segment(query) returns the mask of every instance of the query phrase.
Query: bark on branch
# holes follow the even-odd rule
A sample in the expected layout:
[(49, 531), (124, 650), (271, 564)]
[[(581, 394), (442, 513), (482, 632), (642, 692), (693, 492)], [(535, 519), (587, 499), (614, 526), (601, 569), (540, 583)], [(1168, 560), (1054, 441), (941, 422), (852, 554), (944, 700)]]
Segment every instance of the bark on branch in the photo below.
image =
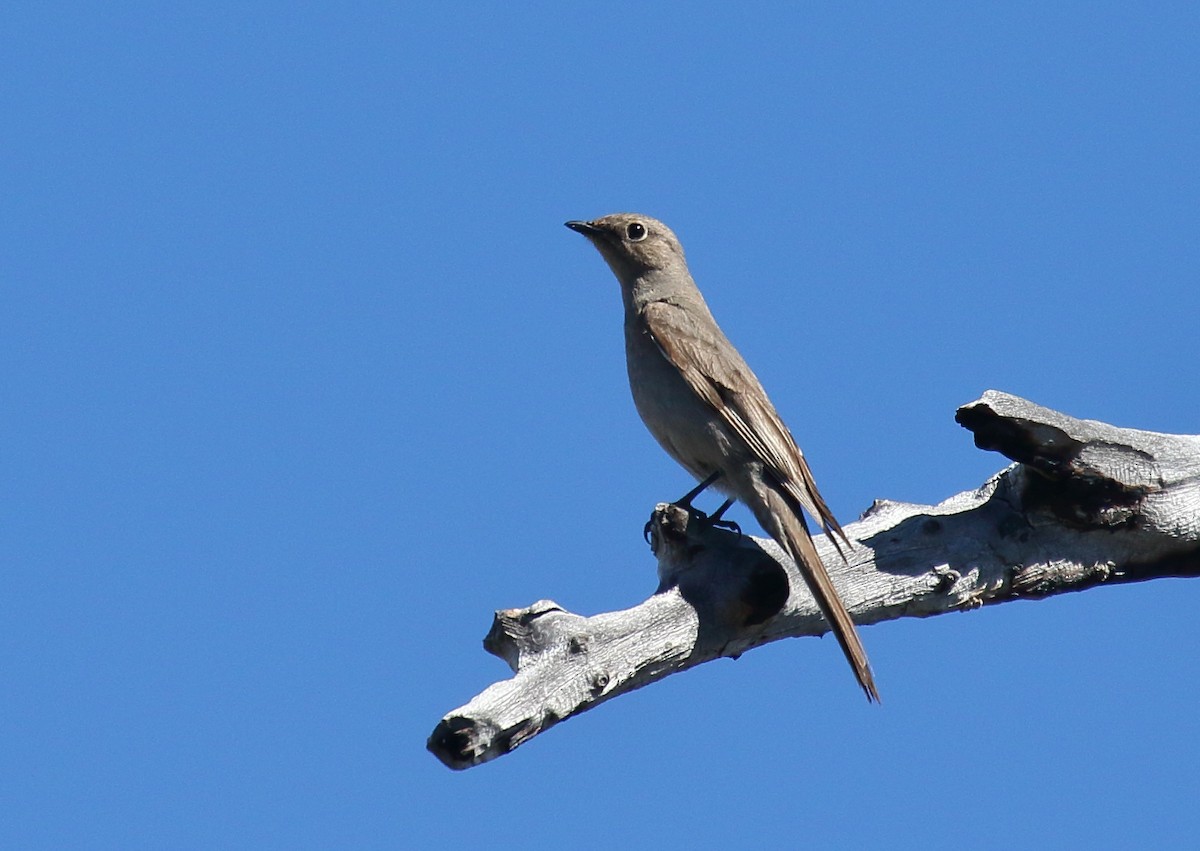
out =
[[(1001, 452), (1015, 462), (974, 491), (961, 493), (933, 506), (878, 501), (845, 530), (857, 546), (844, 564), (823, 536), (816, 543), (855, 622), (863, 625), (901, 617), (922, 617), (1024, 598), (1037, 598), (1109, 584), (1200, 574), (1200, 437), (1152, 433), (1073, 418), (1010, 395), (988, 390), (982, 398), (959, 409), (955, 419), (974, 434), (977, 447)], [(483, 647), (506, 661), (516, 675), (492, 686), (439, 721), (426, 745), (447, 767), (462, 769), (497, 758), (564, 719), (678, 671), (778, 639), (825, 633), (827, 626), (793, 564), (773, 542), (707, 526), (674, 505), (659, 504), (650, 519), (651, 547), (658, 560), (659, 592), (634, 608), (583, 618), (545, 599), (526, 608), (498, 611)]]

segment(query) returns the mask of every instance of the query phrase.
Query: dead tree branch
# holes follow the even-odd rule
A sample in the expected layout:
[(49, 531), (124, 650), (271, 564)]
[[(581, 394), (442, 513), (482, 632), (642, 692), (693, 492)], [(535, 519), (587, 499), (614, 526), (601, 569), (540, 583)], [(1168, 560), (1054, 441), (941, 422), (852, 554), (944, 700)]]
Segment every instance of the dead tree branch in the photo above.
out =
[[(939, 614), (1019, 599), (1039, 598), (1101, 585), (1200, 574), (1200, 437), (1159, 434), (1073, 418), (1010, 395), (992, 391), (958, 410), (956, 420), (974, 433), (977, 447), (999, 451), (1015, 462), (973, 491), (961, 493), (933, 506), (876, 501), (859, 520), (844, 527), (857, 546), (844, 564), (822, 536), (816, 544), (857, 624)], [(568, 612), (549, 600), (497, 613), (484, 648), (508, 662), (516, 676), (494, 684), (440, 721), (427, 742), (427, 748), (452, 769), (468, 768), (502, 755), (560, 721), (681, 670), (782, 638), (823, 634), (828, 628), (794, 566), (771, 540), (744, 537), (700, 523), (676, 506), (659, 504), (649, 526), (660, 579), (659, 593), (631, 609), (585, 617)]]

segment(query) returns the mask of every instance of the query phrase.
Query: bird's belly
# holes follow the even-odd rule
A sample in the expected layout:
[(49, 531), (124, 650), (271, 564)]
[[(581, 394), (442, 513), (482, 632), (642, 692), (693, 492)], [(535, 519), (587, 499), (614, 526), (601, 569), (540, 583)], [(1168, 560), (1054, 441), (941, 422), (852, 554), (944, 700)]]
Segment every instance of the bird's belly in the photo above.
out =
[(731, 447), (738, 444), (731, 439), (724, 422), (714, 409), (700, 398), (682, 375), (665, 357), (648, 335), (628, 335), (626, 347), (643, 346), (642, 352), (627, 351), (627, 364), (631, 391), (637, 411), (648, 429), (664, 450), (697, 479), (703, 480), (716, 470), (727, 466)]

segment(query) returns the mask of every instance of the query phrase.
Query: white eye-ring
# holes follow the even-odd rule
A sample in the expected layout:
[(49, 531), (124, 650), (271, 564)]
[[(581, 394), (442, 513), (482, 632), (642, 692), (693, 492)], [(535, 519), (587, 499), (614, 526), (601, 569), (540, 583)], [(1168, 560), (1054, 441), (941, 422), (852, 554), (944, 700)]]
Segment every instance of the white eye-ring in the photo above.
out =
[(648, 233), (646, 227), (641, 223), (635, 221), (627, 225), (626, 232), (628, 239), (635, 242), (640, 241), (645, 239)]

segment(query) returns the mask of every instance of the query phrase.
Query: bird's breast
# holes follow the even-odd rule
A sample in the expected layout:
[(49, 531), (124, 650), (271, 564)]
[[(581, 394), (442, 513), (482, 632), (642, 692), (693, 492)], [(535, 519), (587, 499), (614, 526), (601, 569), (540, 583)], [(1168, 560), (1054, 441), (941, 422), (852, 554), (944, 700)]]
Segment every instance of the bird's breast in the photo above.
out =
[(719, 415), (698, 396), (686, 379), (659, 347), (642, 322), (626, 323), (626, 349), (627, 369), (632, 397), (640, 417), (659, 444), (682, 466), (698, 479), (702, 479), (723, 466), (723, 457), (728, 453), (729, 437)]

